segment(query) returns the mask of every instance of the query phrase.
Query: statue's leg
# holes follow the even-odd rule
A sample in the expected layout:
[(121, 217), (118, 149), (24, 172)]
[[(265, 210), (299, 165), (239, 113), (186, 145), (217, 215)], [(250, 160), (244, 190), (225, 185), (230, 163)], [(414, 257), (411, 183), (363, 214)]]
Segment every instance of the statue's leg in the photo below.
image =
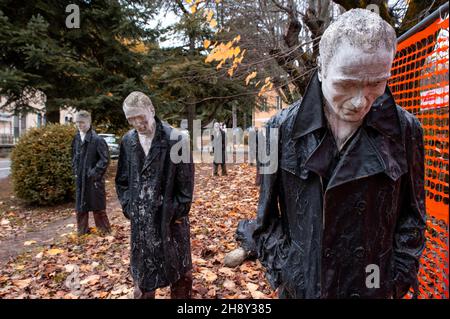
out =
[(278, 289), (278, 295), (279, 299), (293, 299), (293, 296), (282, 286), (284, 285), (280, 285)]
[(192, 272), (188, 271), (177, 281), (173, 284), (171, 286), (171, 299), (191, 299), (192, 293)]
[(226, 176), (227, 175), (227, 171), (225, 162), (224, 162), (220, 165), (222, 165), (222, 176)]
[(88, 220), (89, 216), (88, 212), (78, 212), (76, 213), (77, 223), (77, 227), (78, 235), (81, 236), (89, 233)]
[(155, 299), (155, 291), (146, 291), (142, 289), (139, 288), (138, 285), (135, 285), (134, 290), (134, 299)]
[(94, 211), (93, 213), (96, 226), (101, 234), (107, 234), (111, 232), (111, 227), (105, 210), (101, 210), (99, 211)]

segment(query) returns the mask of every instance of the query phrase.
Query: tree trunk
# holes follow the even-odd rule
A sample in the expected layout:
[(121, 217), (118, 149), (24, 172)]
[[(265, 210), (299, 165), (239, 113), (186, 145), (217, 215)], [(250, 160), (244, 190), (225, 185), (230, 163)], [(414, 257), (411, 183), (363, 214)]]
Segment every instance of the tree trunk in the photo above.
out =
[(430, 14), (440, 7), (442, 5), (448, 1), (446, 0), (410, 0), (408, 8), (402, 23), (398, 30), (397, 34), (400, 36), (414, 26), (424, 18), (428, 14)]
[(236, 105), (233, 105), (232, 108), (232, 127), (233, 129), (237, 128), (237, 109)]
[(196, 110), (196, 104), (194, 103), (188, 105), (188, 129), (190, 137), (190, 144), (191, 150), (195, 148), (192, 147), (196, 146), (194, 144), (193, 131), (193, 122), (195, 118)]

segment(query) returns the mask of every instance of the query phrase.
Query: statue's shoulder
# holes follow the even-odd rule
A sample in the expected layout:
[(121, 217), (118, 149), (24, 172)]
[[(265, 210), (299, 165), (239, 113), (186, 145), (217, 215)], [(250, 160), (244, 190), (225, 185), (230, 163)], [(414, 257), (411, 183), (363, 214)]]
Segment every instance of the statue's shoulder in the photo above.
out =
[(96, 132), (98, 131), (92, 130), (92, 134), (91, 137), (96, 140), (104, 141), (103, 137), (102, 137), (97, 134), (100, 134)]
[(397, 112), (400, 122), (401, 128), (405, 135), (405, 132), (412, 132), (416, 134), (418, 133), (423, 134), (423, 129), (421, 124), (417, 117), (412, 114), (402, 107), (398, 105), (394, 106), (396, 107)]
[(103, 140), (94, 129), (91, 129), (91, 140), (95, 142), (95, 143), (99, 143), (98, 142)]
[(128, 132), (123, 135), (122, 140), (121, 138), (122, 143), (127, 144), (131, 139), (135, 131), (134, 129), (130, 129)]
[(270, 118), (270, 120), (266, 123), (266, 127), (275, 128), (281, 128), (285, 126), (289, 126), (289, 123), (294, 120), (297, 113), (301, 103), (301, 99), (299, 99), (287, 107), (281, 110), (276, 114)]

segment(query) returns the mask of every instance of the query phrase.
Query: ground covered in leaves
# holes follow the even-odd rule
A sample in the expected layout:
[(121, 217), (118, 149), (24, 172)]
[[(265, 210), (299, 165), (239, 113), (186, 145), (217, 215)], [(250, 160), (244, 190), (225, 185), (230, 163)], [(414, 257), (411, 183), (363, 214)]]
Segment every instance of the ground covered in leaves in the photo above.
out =
[[(108, 210), (113, 229), (111, 236), (99, 237), (94, 227), (92, 234), (81, 237), (76, 236), (76, 226), (71, 218), (66, 219), (68, 207), (57, 207), (55, 212), (51, 209), (35, 211), (18, 206), (13, 198), (2, 204), (15, 209), (6, 208), (0, 217), (4, 224), (0, 230), (3, 235), (0, 247), (14, 236), (14, 229), (33, 233), (36, 223), (45, 230), (46, 224), (55, 219), (65, 218), (49, 242), (41, 243), (38, 239), (20, 242), (20, 246), (29, 249), (8, 260), (0, 260), (0, 298), (131, 298), (133, 287), (129, 272), (129, 222), (123, 217), (115, 193), (113, 180), (115, 167), (114, 161), (108, 173), (107, 192)], [(263, 269), (258, 261), (247, 261), (235, 268), (223, 267), (224, 255), (238, 246), (234, 238), (237, 223), (242, 219), (255, 218), (258, 195), (258, 189), (255, 185), (255, 168), (244, 164), (229, 165), (229, 177), (211, 177), (212, 167), (207, 164), (197, 164), (194, 200), (190, 214), (193, 267), (193, 298), (277, 298), (265, 280)], [(168, 288), (157, 290), (157, 298), (169, 298), (170, 292)], [(15, 236), (15, 242), (27, 237)]]
[(64, 204), (49, 208), (43, 207), (39, 208), (35, 207), (30, 207), (22, 204), (13, 194), (13, 186), (10, 178), (0, 179), (0, 243), (5, 240), (19, 236), (28, 232), (32, 232), (44, 228), (49, 224), (64, 217), (72, 216), (73, 212), (73, 204)]

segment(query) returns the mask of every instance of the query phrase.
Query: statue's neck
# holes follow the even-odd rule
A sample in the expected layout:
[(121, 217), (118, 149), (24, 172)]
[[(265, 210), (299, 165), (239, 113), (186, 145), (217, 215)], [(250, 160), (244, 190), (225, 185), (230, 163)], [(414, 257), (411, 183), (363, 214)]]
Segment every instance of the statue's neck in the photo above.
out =
[(341, 150), (354, 134), (362, 124), (363, 120), (356, 122), (351, 122), (345, 121), (341, 119), (332, 111), (330, 106), (326, 102), (324, 108), (324, 113), (334, 138), (339, 151)]
[(147, 132), (142, 133), (138, 133), (141, 135), (146, 137), (146, 139), (153, 140), (154, 136), (155, 136), (156, 126), (156, 122), (153, 122), (150, 128)]

